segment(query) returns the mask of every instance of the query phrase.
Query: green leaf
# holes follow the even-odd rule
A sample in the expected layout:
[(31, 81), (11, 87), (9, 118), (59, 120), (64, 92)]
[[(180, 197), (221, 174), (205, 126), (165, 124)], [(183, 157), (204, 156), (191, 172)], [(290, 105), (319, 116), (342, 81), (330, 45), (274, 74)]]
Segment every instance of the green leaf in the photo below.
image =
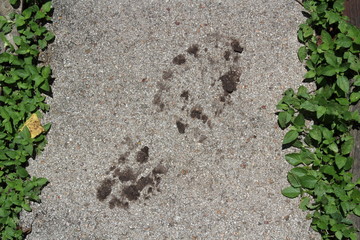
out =
[(304, 118), (303, 114), (299, 113), (297, 117), (295, 118), (293, 122), (295, 126), (300, 127), (306, 126), (305, 125), (305, 118)]
[(318, 106), (309, 101), (307, 101), (303, 102), (300, 106), (301, 108), (311, 112), (315, 112), (317, 110)]
[(11, 0), (9, 1), (11, 5), (15, 6), (18, 5), (20, 0)]
[(46, 3), (42, 5), (41, 10), (42, 11), (46, 13), (50, 12), (52, 8), (52, 3), (53, 2), (50, 1), (46, 2)]
[(37, 178), (35, 182), (38, 187), (39, 185), (39, 187), (43, 186), (48, 183), (48, 180), (44, 178)]
[[(321, 39), (325, 45), (326, 44), (327, 46), (331, 46), (329, 45), (333, 44), (333, 40), (330, 34), (324, 29), (321, 32)], [(327, 49), (329, 49), (328, 47)]]
[(298, 57), (301, 63), (302, 62), (303, 62), (307, 56), (307, 50), (305, 46), (303, 46), (299, 48), (298, 51)]
[(345, 76), (338, 76), (337, 79), (336, 83), (339, 88), (347, 94), (349, 91), (350, 86), (349, 85), (349, 81), (347, 77)]
[(340, 33), (341, 34), (338, 34), (336, 41), (335, 39), (335, 44), (337, 44), (337, 49), (339, 49), (341, 47), (345, 48), (349, 48), (352, 44), (353, 43), (352, 39), (348, 37), (344, 34)]
[(40, 86), (40, 88), (46, 92), (50, 92), (51, 90), (51, 88), (49, 84), (48, 80), (45, 80)]
[(36, 21), (37, 20), (45, 18), (45, 16), (46, 16), (44, 12), (38, 11), (35, 16)]
[(312, 138), (318, 142), (321, 142), (322, 138), (322, 134), (320, 129), (318, 127), (314, 126), (313, 125), (313, 129), (311, 129), (309, 133), (311, 138)]
[(299, 134), (298, 132), (294, 130), (291, 130), (285, 134), (283, 142), (284, 146), (286, 144), (288, 144), (292, 142), (298, 138)]
[(360, 217), (360, 205), (357, 205), (353, 211), (354, 211), (354, 214)]
[(341, 151), (343, 155), (345, 155), (350, 154), (350, 153), (352, 150), (354, 143), (354, 139), (352, 138), (348, 140), (341, 145)]
[(44, 39), (48, 42), (52, 41), (55, 37), (55, 36), (52, 32), (48, 32), (43, 36), (45, 36)]
[(292, 186), (295, 188), (301, 187), (301, 185), (299, 177), (294, 174), (290, 172), (289, 172), (287, 176), (288, 181), (291, 185)]
[(336, 155), (335, 160), (335, 162), (338, 168), (341, 169), (344, 167), (347, 162), (347, 158), (340, 155)]
[(336, 143), (333, 143), (329, 145), (329, 149), (336, 153), (339, 151), (338, 147)]
[(332, 51), (329, 51), (325, 52), (324, 56), (326, 60), (327, 63), (332, 66), (337, 67), (339, 65), (337, 61), (337, 59), (335, 55)]
[(19, 15), (17, 15), (16, 18), (15, 23), (17, 27), (21, 27), (21, 26), (25, 25), (26, 21), (25, 23), (25, 18), (23, 16)]
[(292, 169), (289, 171), (299, 177), (302, 177), (306, 175), (307, 173), (308, 175), (308, 171), (302, 167), (296, 167)]
[(333, 66), (331, 66), (327, 65), (329, 66), (319, 67), (317, 70), (317, 74), (319, 75), (330, 76), (334, 76), (336, 74), (336, 70), (338, 70)]
[(359, 101), (360, 97), (360, 92), (352, 92), (350, 96), (350, 99), (351, 103), (357, 103)]
[(51, 74), (51, 68), (48, 66), (44, 66), (46, 67), (43, 67), (41, 71), (42, 75), (45, 79), (49, 78)]
[(29, 176), (29, 175), (26, 169), (21, 167), (18, 167), (16, 171), (16, 172), (21, 178), (25, 178)]
[(310, 202), (310, 198), (308, 197), (303, 197), (301, 200), (300, 205), (299, 203), (299, 208), (303, 210), (307, 210), (309, 208), (307, 207)]
[(306, 38), (307, 38), (313, 35), (314, 30), (308, 25), (303, 24), (302, 26), (303, 28), (302, 27), (303, 32), (303, 36)]
[(38, 75), (33, 76), (32, 78), (35, 83), (35, 87), (37, 87), (42, 84), (45, 80), (42, 76)]
[(326, 204), (325, 209), (326, 214), (330, 214), (328, 215), (336, 213), (338, 210), (336, 206), (334, 205), (327, 205)]
[(280, 112), (278, 116), (278, 120), (279, 126), (283, 129), (285, 129), (288, 125), (288, 123), (290, 123), (292, 116), (289, 112)]
[(331, 11), (326, 11), (326, 12), (325, 16), (327, 17), (330, 24), (333, 24), (337, 22), (341, 19), (340, 15)]
[(308, 89), (304, 86), (300, 86), (298, 89), (297, 95), (306, 99), (310, 98), (310, 96), (308, 92)]
[(301, 192), (299, 188), (289, 187), (288, 187), (284, 189), (283, 188), (282, 193), (283, 195), (289, 198), (295, 198), (300, 195)]
[(319, 119), (325, 114), (327, 110), (326, 107), (322, 106), (318, 106), (316, 110), (316, 114), (318, 119)]
[(31, 212), (32, 210), (29, 204), (23, 203), (22, 203), (21, 207), (26, 211)]
[(306, 175), (302, 177), (300, 177), (301, 186), (304, 188), (310, 189), (314, 189), (315, 185), (317, 182), (318, 181), (314, 176), (310, 175)]
[(285, 158), (287, 162), (294, 166), (296, 166), (302, 163), (301, 154), (297, 153), (291, 153), (286, 155), (285, 154)]
[(333, 5), (333, 9), (337, 10), (340, 14), (341, 13), (344, 11), (344, 0), (338, 0), (336, 1), (335, 1)]
[(45, 49), (47, 46), (47, 42), (44, 40), (39, 40), (38, 43), (41, 49)]
[(310, 79), (315, 77), (316, 76), (316, 72), (313, 70), (309, 70), (306, 74), (305, 72), (304, 78), (306, 79)]

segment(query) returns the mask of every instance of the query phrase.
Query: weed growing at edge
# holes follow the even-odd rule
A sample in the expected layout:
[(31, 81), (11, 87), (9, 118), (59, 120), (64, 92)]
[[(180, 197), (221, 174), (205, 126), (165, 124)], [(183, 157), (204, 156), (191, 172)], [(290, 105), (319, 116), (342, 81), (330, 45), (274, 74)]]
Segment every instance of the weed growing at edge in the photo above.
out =
[(360, 29), (348, 23), (348, 18), (342, 15), (344, 8), (344, 0), (306, 0), (301, 3), (306, 11), (307, 21), (299, 26), (298, 35), (298, 40), (303, 44), (298, 51), (299, 60), (305, 63), (307, 71), (304, 82), (312, 82), (316, 84), (316, 90), (310, 93), (305, 86), (300, 86), (297, 91), (289, 89), (284, 92), (283, 97), (276, 107), (280, 110), (278, 117), (278, 124), (283, 129), (289, 128), (283, 140), (284, 147), (294, 147), (299, 151), (285, 155), (286, 161), (295, 167), (286, 175), (291, 186), (282, 190), (282, 194), (290, 198), (301, 196), (300, 209), (310, 211), (307, 217), (312, 220), (311, 228), (320, 233), (323, 239), (357, 239), (356, 231), (351, 220), (347, 218), (351, 213), (360, 216), (360, 192), (358, 188), (360, 180), (352, 181), (353, 175), (349, 172), (354, 161), (349, 155), (354, 144), (354, 139), (349, 130), (359, 127), (360, 116), (358, 111), (351, 111), (351, 106), (357, 104), (360, 98), (360, 61), (359, 57), (360, 49)]
[[(39, 196), (42, 188), (47, 184), (47, 179), (43, 178), (31, 177), (25, 168), (29, 158), (35, 158), (37, 154), (43, 150), (46, 143), (45, 135), (50, 127), (50, 123), (43, 126), (35, 121), (28, 125), (29, 119), (37, 119), (36, 117), (49, 110), (49, 106), (45, 103), (46, 95), (51, 95), (51, 67), (40, 64), (39, 54), (46, 49), (49, 42), (53, 41), (54, 36), (44, 25), (51, 21), (51, 14), (52, 10), (51, 1), (33, 0), (10, 0), (11, 5), (16, 8), (20, 7), (23, 11), (19, 14), (14, 12), (6, 16), (0, 16), (0, 38), (3, 44), (3, 51), (0, 55), (0, 172), (0, 238), (4, 240), (11, 239), (22, 239), (26, 236), (18, 224), (19, 220), (19, 214), (22, 210), (31, 211), (30, 201), (40, 202)], [(18, 34), (10, 36), (13, 41), (8, 41), (9, 33), (15, 28)], [(34, 126), (41, 130), (39, 135), (32, 133)]]

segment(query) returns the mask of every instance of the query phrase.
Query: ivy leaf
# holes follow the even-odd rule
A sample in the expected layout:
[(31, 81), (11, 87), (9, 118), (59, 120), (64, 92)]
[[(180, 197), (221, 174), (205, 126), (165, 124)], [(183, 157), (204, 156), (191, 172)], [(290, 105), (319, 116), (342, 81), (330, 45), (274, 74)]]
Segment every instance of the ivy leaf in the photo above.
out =
[(20, 206), (26, 211), (31, 212), (32, 210), (29, 204), (24, 203)]
[(299, 177), (297, 176), (291, 172), (289, 172), (287, 176), (288, 181), (291, 185), (292, 187), (297, 188), (301, 187), (301, 185)]
[(287, 162), (294, 166), (296, 166), (302, 163), (301, 155), (298, 153), (291, 153), (286, 155), (285, 154), (285, 158)]
[(298, 132), (294, 130), (291, 130), (285, 134), (283, 142), (283, 145), (288, 144), (294, 141), (298, 138), (299, 134)]
[(333, 40), (330, 34), (324, 29), (321, 32), (321, 38), (323, 42), (322, 47), (322, 49), (324, 49), (324, 45), (326, 45), (326, 50), (331, 49), (334, 44)]
[(335, 55), (332, 51), (329, 51), (325, 52), (324, 56), (326, 60), (327, 63), (332, 66), (337, 67), (339, 65), (337, 61), (337, 59)]
[(283, 129), (285, 129), (288, 125), (288, 124), (291, 120), (292, 116), (289, 112), (280, 112), (278, 116), (278, 120), (279, 126)]
[(300, 189), (301, 188), (295, 188), (291, 186), (292, 187), (288, 187), (282, 190), (282, 194), (287, 197), (290, 198), (295, 198), (299, 196), (301, 192)]
[(315, 77), (316, 76), (316, 72), (313, 70), (309, 70), (311, 71), (306, 72), (304, 76), (305, 79), (310, 79)]
[(46, 3), (42, 5), (41, 10), (42, 11), (45, 13), (51, 12), (50, 11), (52, 7), (52, 5), (51, 1), (49, 1), (47, 2)]
[(315, 112), (317, 110), (318, 106), (314, 104), (308, 100), (308, 101), (303, 102), (300, 107), (303, 109), (304, 109), (311, 112)]
[(352, 138), (348, 140), (341, 145), (341, 151), (343, 155), (351, 154), (350, 153), (353, 147), (354, 143), (354, 139)]
[(333, 8), (339, 12), (340, 13), (342, 13), (344, 10), (344, 0), (338, 0), (334, 2), (333, 7)]
[(300, 127), (300, 128), (305, 126), (305, 119), (303, 114), (299, 113), (297, 117), (294, 119), (293, 123), (296, 127)]
[(305, 46), (303, 46), (299, 48), (298, 51), (298, 57), (301, 63), (302, 62), (305, 60), (305, 59), (307, 55), (307, 50)]
[(352, 45), (353, 41), (352, 39), (348, 37), (344, 34), (340, 33), (335, 41), (335, 44), (338, 46), (335, 48), (339, 49), (341, 47), (345, 48), (349, 48)]
[(302, 30), (303, 28), (303, 35), (306, 39), (307, 38), (313, 35), (314, 30), (308, 25), (305, 25), (304, 23)]
[(354, 211), (354, 214), (360, 217), (360, 205), (357, 205), (353, 211)]
[(319, 119), (325, 114), (327, 110), (326, 107), (322, 106), (318, 106), (316, 110), (316, 114), (318, 119)]
[(301, 186), (304, 188), (310, 189), (314, 189), (315, 186), (318, 180), (313, 176), (311, 175), (306, 175), (302, 177), (300, 177)]
[(330, 76), (334, 76), (336, 74), (336, 70), (337, 70), (335, 67), (331, 66), (327, 65), (329, 66), (319, 67), (317, 70), (317, 74), (319, 75)]
[(16, 172), (21, 178), (25, 178), (29, 176), (29, 175), (26, 169), (21, 167), (18, 167), (16, 171)]
[(308, 197), (303, 197), (301, 200), (300, 205), (299, 203), (299, 208), (303, 210), (307, 210), (309, 208), (307, 207), (310, 202), (310, 198)]
[(359, 101), (360, 97), (360, 92), (352, 92), (350, 96), (350, 99), (351, 103), (357, 103)]
[(349, 91), (350, 86), (349, 85), (349, 81), (347, 77), (345, 76), (338, 76), (337, 79), (336, 83), (339, 88), (345, 93), (347, 94)]
[(311, 129), (309, 133), (310, 137), (317, 141), (319, 143), (320, 143), (322, 139), (322, 135), (321, 131), (318, 127), (314, 126), (313, 125), (313, 129)]
[(336, 143), (333, 143), (329, 145), (329, 149), (336, 153), (339, 151), (338, 147)]
[(335, 160), (336, 166), (340, 169), (342, 169), (345, 165), (347, 162), (347, 158), (340, 155), (336, 155)]
[(337, 22), (341, 19), (339, 15), (340, 14), (335, 13), (331, 11), (326, 11), (325, 16), (327, 17), (330, 24), (333, 24)]

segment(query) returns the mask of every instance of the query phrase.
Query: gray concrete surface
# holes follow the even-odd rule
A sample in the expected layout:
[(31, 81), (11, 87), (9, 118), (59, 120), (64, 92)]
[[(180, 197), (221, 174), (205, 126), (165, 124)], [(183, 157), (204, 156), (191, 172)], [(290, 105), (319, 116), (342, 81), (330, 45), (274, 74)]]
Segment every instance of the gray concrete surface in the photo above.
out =
[(93, 239), (195, 239), (301, 240), (319, 239), (318, 235), (309, 229), (310, 222), (305, 220), (306, 213), (298, 209), (298, 199), (288, 200), (279, 193), (287, 184), (286, 175), (290, 167), (284, 160), (285, 151), (280, 150), (284, 133), (276, 125), (275, 106), (284, 90), (290, 87), (297, 88), (301, 83), (304, 70), (296, 55), (299, 44), (296, 38), (297, 27), (304, 20), (299, 3), (289, 0), (268, 1), (262, 0), (195, 1), (127, 0), (54, 0), (55, 13), (52, 28), (58, 38), (44, 57), (51, 63), (54, 73), (53, 98), (49, 100), (51, 110), (44, 120), (54, 123), (48, 137), (49, 142), (43, 154), (30, 163), (29, 171), (34, 175), (48, 178), (51, 182), (43, 191), (41, 204), (33, 204), (34, 211), (22, 216), (23, 226), (32, 226), (32, 233), (26, 238), (30, 240)]

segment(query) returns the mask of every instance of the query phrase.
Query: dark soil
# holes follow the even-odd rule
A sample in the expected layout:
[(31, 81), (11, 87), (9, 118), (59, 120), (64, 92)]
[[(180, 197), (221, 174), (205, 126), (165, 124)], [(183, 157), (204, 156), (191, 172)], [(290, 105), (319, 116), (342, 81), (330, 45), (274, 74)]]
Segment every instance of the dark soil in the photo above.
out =
[(103, 180), (100, 186), (97, 190), (97, 197), (99, 201), (104, 201), (110, 194), (112, 190), (112, 185), (113, 187), (114, 181), (111, 179), (108, 178)]
[(127, 158), (128, 157), (130, 153), (128, 152), (125, 153), (121, 155), (120, 156), (118, 160), (119, 163), (123, 163), (126, 162)]
[(129, 201), (133, 201), (138, 199), (140, 196), (140, 192), (138, 190), (136, 185), (129, 185), (131, 186), (126, 186), (122, 191), (122, 195), (126, 197)]
[(195, 45), (190, 46), (187, 50), (188, 53), (194, 55), (196, 57), (198, 57), (199, 47), (199, 45), (197, 44), (193, 44)]
[(189, 91), (183, 91), (180, 96), (181, 97), (185, 99), (187, 102), (189, 99)]
[(235, 40), (234, 39), (231, 43), (231, 46), (234, 52), (241, 53), (242, 53), (244, 49), (242, 49), (244, 48), (240, 46), (239, 41)]
[(182, 54), (181, 54), (177, 56), (173, 59), (173, 63), (177, 65), (181, 65), (185, 63), (186, 61), (186, 59), (184, 55)]
[(142, 148), (137, 154), (136, 161), (140, 163), (144, 163), (148, 161), (149, 155), (149, 148), (146, 146)]
[(200, 107), (193, 107), (190, 112), (190, 116), (191, 118), (195, 118), (203, 121), (203, 123), (206, 123), (209, 118), (208, 117), (206, 114), (203, 114), (203, 109)]
[(186, 125), (180, 121), (176, 121), (176, 125), (180, 134), (184, 134), (185, 133)]
[(194, 118), (201, 119), (202, 112), (202, 108), (196, 107), (192, 108), (192, 109), (190, 113), (191, 118)]
[(124, 171), (119, 171), (121, 170), (117, 168), (114, 172), (113, 175), (114, 177), (118, 177), (121, 182), (135, 181), (137, 177), (133, 172), (134, 171), (130, 168), (125, 169)]
[(227, 61), (231, 60), (230, 59), (231, 52), (229, 51), (225, 51), (224, 54), (224, 59)]
[(150, 185), (154, 185), (154, 178), (153, 178), (149, 175), (145, 177), (141, 177), (137, 182), (137, 183), (136, 187), (139, 192), (143, 190), (146, 186)]
[(129, 206), (129, 203), (121, 200), (117, 198), (114, 196), (112, 196), (112, 198), (109, 202), (109, 208), (112, 209), (115, 207), (126, 208), (130, 207)]
[(230, 71), (226, 73), (218, 79), (222, 82), (222, 86), (225, 92), (230, 94), (235, 91), (236, 91), (237, 87), (237, 83), (238, 83), (240, 78), (240, 74), (239, 72), (230, 70)]
[[(97, 189), (97, 199), (102, 202), (107, 199), (110, 194), (112, 199), (108, 202), (110, 210), (116, 207), (124, 208), (128, 208), (130, 203), (131, 202), (142, 199), (145, 200), (150, 198), (152, 194), (155, 194), (155, 191), (160, 192), (159, 184), (161, 180), (162, 175), (167, 173), (167, 168), (161, 164), (157, 164), (147, 176), (138, 178), (139, 172), (134, 166), (136, 166), (135, 162), (142, 164), (149, 161), (149, 147), (145, 146), (135, 154), (134, 163), (124, 168), (122, 165), (126, 164), (127, 159), (130, 154), (130, 152), (121, 155), (120, 159), (118, 162), (119, 166), (111, 166), (109, 170), (105, 173), (108, 175), (111, 174), (110, 177), (105, 178)], [(112, 188), (115, 184), (121, 184), (121, 189), (120, 194), (113, 193)], [(133, 141), (130, 138), (124, 143), (129, 145), (131, 149)]]

